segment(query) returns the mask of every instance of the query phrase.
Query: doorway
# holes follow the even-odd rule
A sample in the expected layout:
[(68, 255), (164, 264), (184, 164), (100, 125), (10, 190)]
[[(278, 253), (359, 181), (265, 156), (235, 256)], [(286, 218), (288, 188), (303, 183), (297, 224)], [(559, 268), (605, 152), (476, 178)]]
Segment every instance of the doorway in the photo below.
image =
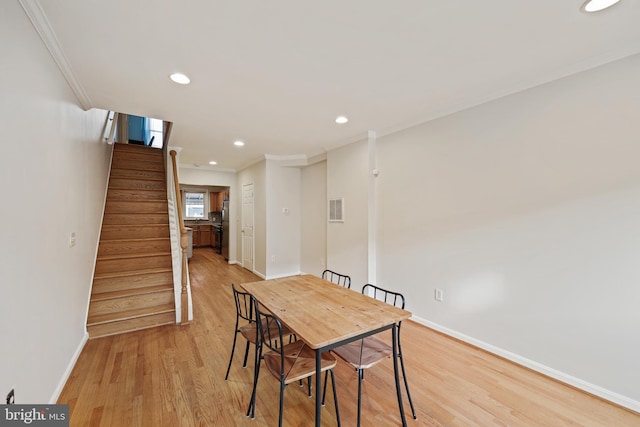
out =
[(254, 226), (254, 188), (253, 183), (243, 185), (242, 192), (242, 227), (241, 231), (242, 237), (242, 266), (246, 269), (253, 272), (254, 268), (254, 246), (253, 242)]

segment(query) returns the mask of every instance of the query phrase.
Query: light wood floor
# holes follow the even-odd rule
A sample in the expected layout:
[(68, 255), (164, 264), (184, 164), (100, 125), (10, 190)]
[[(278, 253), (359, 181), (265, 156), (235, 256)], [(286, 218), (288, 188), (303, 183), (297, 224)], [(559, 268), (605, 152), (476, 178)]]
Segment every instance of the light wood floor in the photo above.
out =
[[(238, 266), (229, 266), (212, 249), (196, 249), (190, 263), (195, 320), (187, 326), (165, 326), (116, 336), (93, 339), (87, 343), (58, 402), (71, 404), (71, 426), (277, 426), (278, 408), (278, 382), (264, 371), (258, 387), (258, 398), (255, 421), (244, 416), (252, 384), (252, 361), (246, 369), (241, 369), (243, 346), (238, 346), (228, 381), (223, 381), (233, 335), (235, 315), (230, 284), (259, 280), (256, 276)], [(412, 420), (407, 406), (408, 426), (640, 426), (640, 415), (603, 401), (409, 321), (403, 324), (403, 347), (412, 396), (417, 409), (418, 420)], [(401, 425), (395, 398), (391, 360), (366, 371), (363, 389), (363, 426), (390, 426)], [(355, 425), (357, 382), (356, 374), (342, 362), (335, 368), (342, 424), (347, 426)], [(307, 397), (306, 389), (293, 385), (285, 389), (285, 426), (305, 426), (313, 424), (314, 400)], [(331, 395), (323, 412), (323, 425), (336, 425)]]

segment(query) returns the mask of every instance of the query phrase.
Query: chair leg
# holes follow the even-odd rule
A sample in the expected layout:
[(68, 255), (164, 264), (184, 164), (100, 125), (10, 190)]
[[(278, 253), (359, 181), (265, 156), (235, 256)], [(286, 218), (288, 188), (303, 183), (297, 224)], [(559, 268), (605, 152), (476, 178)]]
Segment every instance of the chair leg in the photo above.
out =
[(358, 369), (358, 397), (357, 418), (357, 426), (360, 427), (361, 421), (361, 405), (362, 387), (362, 383), (364, 375), (364, 370), (362, 369)]
[[(321, 402), (322, 406), (325, 406), (326, 391), (327, 387), (327, 382), (328, 372), (325, 372), (325, 375), (323, 389), (322, 401)], [(332, 377), (333, 375), (333, 371), (331, 371), (332, 373)]]
[(412, 413), (413, 418), (417, 420), (417, 417), (413, 403), (411, 397), (407, 380), (404, 363), (403, 360), (402, 353), (400, 353), (399, 356), (405, 387), (407, 394), (408, 399)]
[(284, 382), (281, 381), (280, 388), (280, 395), (279, 416), (279, 427), (282, 427), (283, 419), (284, 399), (284, 392), (285, 386)]
[(307, 376), (308, 393), (308, 397), (311, 397), (312, 395), (312, 390), (311, 392), (312, 386), (312, 380), (310, 376), (308, 378)]
[(257, 343), (255, 351), (254, 376), (254, 380), (251, 398), (250, 401), (246, 416), (251, 416), (252, 419), (255, 419), (256, 393), (257, 393), (257, 384), (259, 376), (261, 355), (262, 349), (262, 345)]
[[(334, 396), (334, 400), (336, 415), (337, 423), (338, 427), (341, 427), (341, 424), (339, 412), (339, 408), (337, 394), (336, 389), (335, 378), (333, 369), (330, 369), (329, 371), (331, 375), (332, 387), (333, 392)], [(325, 376), (325, 387), (326, 385), (326, 380), (327, 376)], [(324, 392), (323, 394), (323, 405), (324, 403)]]
[(228, 377), (230, 370), (235, 349), (237, 337), (237, 327), (236, 329), (236, 333), (234, 334), (234, 338), (232, 346), (232, 349), (229, 361), (228, 366), (225, 377), (225, 382), (228, 378)]
[(249, 351), (250, 343), (251, 342), (247, 341), (244, 358), (243, 363), (243, 368), (246, 368), (247, 364), (247, 362)]

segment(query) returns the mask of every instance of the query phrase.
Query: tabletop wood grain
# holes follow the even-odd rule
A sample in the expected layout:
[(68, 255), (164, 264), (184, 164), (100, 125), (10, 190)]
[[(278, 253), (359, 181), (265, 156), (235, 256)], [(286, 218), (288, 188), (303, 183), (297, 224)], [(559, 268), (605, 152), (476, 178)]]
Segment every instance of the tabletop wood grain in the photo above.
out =
[(407, 311), (332, 283), (312, 275), (301, 275), (248, 283), (240, 285), (250, 293), (265, 307), (275, 315), (290, 329), (311, 348), (318, 349), (409, 318), (412, 314)]

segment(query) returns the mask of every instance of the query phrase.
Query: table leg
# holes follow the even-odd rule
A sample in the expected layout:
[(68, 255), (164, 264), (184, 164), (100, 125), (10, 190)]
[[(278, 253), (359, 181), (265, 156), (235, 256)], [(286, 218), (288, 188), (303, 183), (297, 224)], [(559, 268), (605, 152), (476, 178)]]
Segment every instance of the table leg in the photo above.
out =
[(403, 427), (407, 426), (403, 403), (402, 395), (401, 391), (399, 378), (398, 359), (398, 339), (397, 326), (395, 323), (392, 329), (393, 353), (393, 360), (395, 381), (398, 403)]
[(315, 423), (316, 427), (321, 427), (321, 398), (320, 400), (321, 392), (321, 351), (318, 349), (316, 349), (316, 374), (315, 379), (316, 387), (315, 404), (316, 402)]

